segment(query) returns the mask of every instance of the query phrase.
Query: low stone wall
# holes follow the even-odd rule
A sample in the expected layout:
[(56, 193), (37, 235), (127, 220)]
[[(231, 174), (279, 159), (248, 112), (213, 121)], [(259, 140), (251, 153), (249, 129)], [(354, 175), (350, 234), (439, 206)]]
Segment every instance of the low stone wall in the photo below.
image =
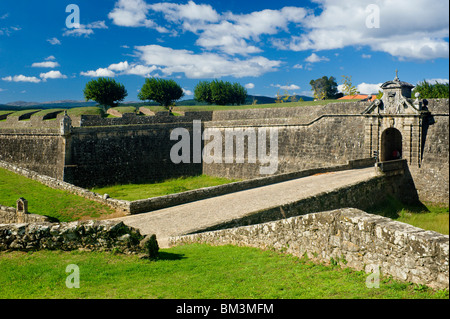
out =
[(6, 224), (22, 222), (28, 223), (43, 222), (49, 222), (50, 220), (48, 217), (35, 214), (22, 214), (18, 213), (16, 209), (12, 207), (9, 207), (0, 205), (0, 224)]
[(125, 253), (138, 253), (143, 252), (140, 243), (144, 238), (139, 231), (120, 222), (114, 221), (88, 221), (84, 222), (58, 223), (40, 223), (0, 224), (0, 251), (5, 250), (23, 250), (23, 251), (48, 249), (49, 250), (62, 250), (67, 251), (81, 249), (95, 251), (101, 251), (118, 250)]
[(355, 208), (347, 208), (337, 210), (310, 214), (272, 222), (255, 225), (195, 234), (171, 238), (169, 244), (174, 245), (193, 243), (206, 243), (216, 245), (234, 245), (255, 247), (265, 249), (273, 249), (300, 257), (306, 255), (312, 260), (325, 263), (337, 262), (343, 267), (348, 267), (358, 270), (372, 271), (377, 266), (383, 276), (391, 276), (396, 279), (419, 284), (424, 284), (436, 289), (444, 289), (449, 287), (449, 236), (430, 231), (425, 231), (421, 229), (383, 217), (369, 214)]

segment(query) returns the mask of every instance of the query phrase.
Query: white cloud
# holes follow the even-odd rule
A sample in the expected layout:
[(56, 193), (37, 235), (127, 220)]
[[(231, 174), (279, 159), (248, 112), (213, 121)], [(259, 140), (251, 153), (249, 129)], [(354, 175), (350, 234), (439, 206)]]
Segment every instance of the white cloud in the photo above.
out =
[[(183, 4), (163, 2), (148, 5), (144, 0), (118, 0), (108, 16), (117, 25), (131, 27), (149, 27), (165, 33), (170, 32), (176, 36), (179, 32), (179, 28), (184, 32), (191, 32), (199, 36), (195, 44), (210, 50), (218, 50), (231, 55), (237, 54), (246, 55), (262, 52), (260, 46), (260, 35), (273, 35), (281, 31), (288, 31), (288, 25), (292, 23), (298, 24), (307, 15), (307, 9), (295, 7), (285, 7), (279, 10), (265, 10), (244, 14), (234, 14), (230, 12), (220, 14), (209, 4), (197, 4), (193, 1)], [(161, 13), (167, 22), (165, 27), (160, 27), (152, 20), (148, 18), (150, 10), (154, 14)]]
[(61, 44), (60, 39), (59, 41), (56, 37), (52, 37), (54, 38), (47, 39), (47, 43), (48, 42), (53, 45), (59, 45)]
[(108, 18), (112, 20), (115, 25), (129, 27), (142, 27), (153, 28), (162, 33), (168, 32), (168, 30), (163, 27), (159, 26), (152, 20), (147, 18), (147, 14), (149, 10), (149, 5), (145, 1), (141, 0), (120, 0), (117, 1), (113, 10), (108, 14)]
[(305, 61), (311, 63), (315, 63), (325, 61), (329, 61), (329, 59), (328, 58), (324, 56), (320, 57), (317, 54), (313, 53), (310, 56), (305, 59)]
[(183, 92), (184, 92), (185, 96), (193, 96), (194, 94), (192, 91), (184, 88), (182, 88)]
[(130, 67), (123, 71), (123, 74), (132, 75), (136, 75), (146, 77), (150, 77), (152, 72), (153, 72), (159, 68), (155, 66), (149, 66), (134, 64), (130, 66)]
[(408, 0), (380, 0), (375, 3), (380, 9), (380, 28), (368, 28), (365, 23), (371, 13), (366, 11), (368, 5), (373, 4), (373, 0), (349, 0), (344, 2), (329, 0), (315, 0), (322, 9), (318, 15), (311, 14), (304, 19), (302, 26), (309, 32), (299, 35), (295, 35), (286, 41), (278, 40), (275, 44), (278, 48), (295, 51), (314, 50), (324, 50), (339, 49), (348, 46), (369, 46), (372, 50), (385, 52), (402, 59), (423, 59), (449, 58), (449, 44), (447, 39), (449, 35), (449, 19), (448, 12), (450, 3), (446, 0), (437, 0), (432, 2), (424, 0), (415, 0), (413, 6)]
[(0, 92), (6, 91), (6, 89), (4, 89), (0, 88)]
[(37, 83), (41, 82), (41, 80), (35, 77), (30, 77), (22, 75), (14, 75), (16, 76), (11, 76), (3, 77), (2, 79), (3, 81), (14, 82), (24, 82)]
[(54, 68), (60, 66), (59, 63), (52, 61), (46, 61), (44, 62), (37, 62), (32, 64), (32, 67), (47, 68)]
[(281, 89), (290, 91), (291, 90), (299, 90), (300, 88), (300, 87), (294, 84), (289, 85), (285, 85), (275, 84), (277, 85), (273, 85), (271, 86), (277, 87)]
[(116, 74), (112, 71), (106, 68), (100, 68), (94, 71), (95, 70), (93, 70), (85, 72), (81, 72), (80, 75), (84, 76), (93, 77), (114, 77), (115, 75)]
[(298, 23), (303, 19), (307, 12), (304, 8), (285, 7), (280, 10), (266, 10), (254, 12), (248, 14), (236, 15), (231, 13), (225, 14), (219, 23), (202, 25), (192, 28), (194, 32), (200, 30), (202, 31), (196, 44), (208, 49), (217, 49), (229, 54), (240, 54), (244, 55), (261, 52), (263, 50), (255, 45), (260, 42), (261, 35), (274, 35), (281, 31), (288, 31), (288, 25), (291, 23)]
[(126, 61), (115, 64), (111, 64), (108, 68), (109, 70), (116, 71), (124, 71), (128, 69), (129, 67), (129, 65), (127, 61)]
[(56, 58), (52, 55), (50, 56), (44, 59), (47, 61), (55, 60)]
[[(430, 79), (425, 79), (425, 81), (431, 84), (435, 84), (436, 82), (439, 83), (443, 84), (447, 84), (449, 83), (449, 79), (437, 78), (434, 78)], [(423, 81), (418, 81), (421, 82)]]
[(66, 30), (63, 34), (63, 36), (74, 36), (78, 37), (83, 36), (87, 37), (92, 34), (94, 34), (94, 31), (91, 29), (87, 29), (84, 27), (79, 26), (81, 27), (79, 28), (73, 28), (75, 29)]
[(232, 76), (238, 78), (250, 76), (259, 76), (265, 73), (273, 71), (281, 64), (281, 61), (270, 60), (261, 56), (249, 58), (245, 60), (241, 60), (236, 58), (231, 59), (219, 54), (209, 53), (194, 54), (194, 52), (186, 50), (177, 50), (157, 45), (149, 45), (145, 46), (136, 46), (136, 53), (145, 64), (149, 66), (158, 66), (163, 73), (170, 76), (174, 73), (184, 73), (187, 78), (218, 78), (226, 76)]
[(93, 28), (94, 29), (108, 29), (108, 28), (105, 23), (105, 21), (97, 21), (90, 23), (87, 25), (80, 24), (78, 28), (69, 29), (64, 32), (62, 36), (74, 36), (78, 37), (82, 36), (89, 37), (89, 35), (94, 34)]
[(43, 80), (44, 81), (46, 81), (48, 79), (58, 79), (62, 78), (63, 79), (67, 78), (67, 76), (62, 74), (60, 71), (55, 71), (53, 70), (46, 73), (41, 73), (40, 76)]
[(106, 68), (100, 68), (94, 71), (94, 70), (79, 73), (84, 76), (95, 77), (114, 77), (117, 75), (136, 75), (146, 77), (150, 77), (152, 72), (159, 69), (157, 66), (150, 66), (133, 63), (134, 64), (129, 64), (128, 61), (125, 61), (114, 64), (112, 64)]
[(159, 3), (153, 4), (148, 6), (148, 8), (156, 12), (160, 12), (164, 13), (165, 18), (169, 21), (175, 22), (187, 20), (199, 21), (216, 22), (219, 20), (219, 14), (209, 5), (198, 5), (192, 1), (190, 1), (186, 4), (163, 3)]
[(255, 87), (256, 86), (252, 83), (248, 83), (243, 86), (247, 89), (254, 89)]
[(362, 54), (362, 58), (366, 59), (370, 59), (372, 56), (369, 54)]
[(12, 26), (10, 27), (6, 27), (0, 28), (0, 35), (4, 35), (9, 36), (15, 31), (19, 31), (22, 29), (19, 27)]
[(292, 67), (295, 69), (303, 69), (303, 65), (299, 64), (297, 64)]
[(359, 84), (356, 86), (358, 91), (361, 93), (359, 94), (377, 94), (379, 90), (380, 92), (381, 90), (381, 85), (384, 83), (372, 84), (366, 83), (362, 82), (364, 83)]

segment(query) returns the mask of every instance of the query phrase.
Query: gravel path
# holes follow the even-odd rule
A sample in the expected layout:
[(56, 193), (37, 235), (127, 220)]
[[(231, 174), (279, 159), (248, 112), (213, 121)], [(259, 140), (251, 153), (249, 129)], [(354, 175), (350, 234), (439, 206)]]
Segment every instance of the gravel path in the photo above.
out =
[(359, 169), (329, 173), (301, 178), (293, 180), (207, 199), (146, 213), (114, 219), (121, 220), (126, 224), (139, 229), (142, 234), (156, 234), (160, 247), (167, 247), (167, 238), (187, 233), (202, 228), (211, 226), (263, 209), (285, 204), (348, 185), (367, 180), (375, 176), (375, 168)]

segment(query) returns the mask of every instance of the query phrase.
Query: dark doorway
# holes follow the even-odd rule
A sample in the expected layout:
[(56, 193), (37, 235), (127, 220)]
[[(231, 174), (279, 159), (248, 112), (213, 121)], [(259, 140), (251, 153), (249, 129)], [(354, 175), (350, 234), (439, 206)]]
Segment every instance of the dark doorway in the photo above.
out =
[(389, 161), (399, 159), (402, 157), (402, 137), (401, 132), (394, 128), (390, 128), (385, 130), (382, 134), (381, 139), (381, 156), (380, 161)]

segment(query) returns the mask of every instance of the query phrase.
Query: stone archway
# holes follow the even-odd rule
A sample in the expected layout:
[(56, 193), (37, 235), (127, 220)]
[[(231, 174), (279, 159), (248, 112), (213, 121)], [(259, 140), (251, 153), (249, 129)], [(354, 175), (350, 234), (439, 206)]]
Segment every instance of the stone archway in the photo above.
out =
[(389, 128), (382, 132), (381, 141), (381, 151), (380, 158), (381, 162), (394, 160), (402, 158), (402, 135), (400, 131), (394, 128)]

